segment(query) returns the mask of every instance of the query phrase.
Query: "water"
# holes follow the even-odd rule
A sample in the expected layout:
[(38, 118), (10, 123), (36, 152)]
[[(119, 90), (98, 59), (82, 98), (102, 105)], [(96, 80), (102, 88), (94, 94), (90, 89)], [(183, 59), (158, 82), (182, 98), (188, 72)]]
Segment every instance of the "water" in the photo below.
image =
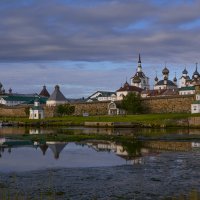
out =
[[(0, 172), (18, 172), (38, 170), (43, 170), (57, 168), (62, 168), (95, 167), (100, 167), (113, 166), (124, 165), (126, 164), (126, 160), (117, 156), (114, 152), (99, 152), (94, 149), (87, 146), (81, 146), (80, 144), (70, 143), (62, 143), (58, 142), (48, 143), (47, 141), (47, 149), (44, 155), (42, 151), (43, 146), (37, 147), (39, 146), (25, 147), (21, 147), (13, 148), (11, 152), (6, 150), (0, 154), (2, 154), (0, 161)], [(59, 148), (63, 150), (60, 153)]]
[[(179, 199), (200, 200), (200, 130), (177, 130), (127, 129), (99, 129), (79, 127), (72, 128), (56, 129), (36, 129), (10, 128), (0, 129), (0, 150), (1, 154), (0, 163), (0, 200), (6, 196), (15, 199), (19, 197), (27, 199), (115, 199), (135, 199), (139, 200), (148, 199)], [(33, 134), (89, 134), (132, 135), (132, 140), (115, 141), (95, 140), (72, 142), (45, 141), (17, 140), (9, 135), (22, 134), (28, 133)]]

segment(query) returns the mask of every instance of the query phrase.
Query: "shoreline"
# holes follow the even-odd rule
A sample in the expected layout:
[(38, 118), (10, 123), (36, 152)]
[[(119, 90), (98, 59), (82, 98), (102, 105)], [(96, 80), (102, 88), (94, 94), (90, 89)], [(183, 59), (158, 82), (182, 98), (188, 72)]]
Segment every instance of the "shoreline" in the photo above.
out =
[(86, 117), (82, 116), (73, 116), (55, 117), (36, 120), (32, 120), (27, 118), (23, 118), (17, 117), (13, 118), (9, 117), (5, 118), (0, 118), (0, 126), (5, 127), (3, 126), (24, 127), (51, 127), (76, 126), (80, 126), (101, 128), (172, 128), (200, 128), (200, 115), (193, 115), (185, 113), (180, 113), (174, 114), (170, 113), (168, 114), (145, 114), (137, 115), (115, 116), (90, 116)]

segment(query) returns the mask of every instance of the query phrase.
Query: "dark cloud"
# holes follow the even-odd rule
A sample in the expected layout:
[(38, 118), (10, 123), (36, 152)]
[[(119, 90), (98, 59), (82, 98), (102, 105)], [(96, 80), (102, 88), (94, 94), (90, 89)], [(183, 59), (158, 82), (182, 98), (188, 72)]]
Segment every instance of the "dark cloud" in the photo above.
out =
[[(192, 22), (200, 18), (198, 9), (200, 5), (200, 1), (195, 1), (190, 4), (186, 1), (182, 3), (165, 3), (165, 6), (155, 3), (155, 1), (146, 1), (142, 0), (130, 1), (129, 0), (119, 1), (112, 0), (108, 1), (83, 1), (75, 1), (77, 4), (67, 1), (27, 1), (17, 1), (0, 1), (1, 10), (0, 15), (1, 19), (0, 24), (0, 38), (1, 42), (0, 47), (0, 61), (24, 61), (53, 60), (94, 61), (125, 61), (130, 60), (135, 53), (142, 52), (150, 58), (158, 53), (160, 59), (163, 59), (167, 54), (186, 55), (188, 51), (193, 53), (193, 55), (197, 55), (197, 51), (196, 47), (199, 40), (198, 31), (198, 26), (190, 30), (184, 31), (180, 28), (183, 24)], [(141, 21), (149, 25), (141, 27), (136, 25)], [(83, 2), (79, 6), (78, 3)], [(181, 59), (185, 59), (184, 55)], [(86, 7), (85, 2), (88, 2)]]

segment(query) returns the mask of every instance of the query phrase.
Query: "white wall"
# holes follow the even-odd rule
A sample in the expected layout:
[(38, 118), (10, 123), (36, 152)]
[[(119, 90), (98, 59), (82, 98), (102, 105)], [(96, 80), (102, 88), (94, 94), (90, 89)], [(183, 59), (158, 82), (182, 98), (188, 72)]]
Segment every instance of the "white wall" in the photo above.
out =
[(187, 90), (183, 91), (179, 91), (179, 95), (184, 95), (195, 94), (195, 90)]
[(25, 102), (26, 101), (7, 101), (2, 98), (0, 100), (0, 104), (2, 104), (8, 106), (14, 106), (19, 105)]
[(53, 106), (60, 105), (68, 103), (67, 101), (59, 101), (51, 100), (47, 100), (46, 105), (49, 106)]
[(29, 119), (43, 119), (44, 117), (44, 111), (42, 110), (34, 110), (30, 108), (30, 112)]
[(196, 113), (200, 113), (200, 104), (192, 104), (191, 107), (191, 112), (192, 114)]

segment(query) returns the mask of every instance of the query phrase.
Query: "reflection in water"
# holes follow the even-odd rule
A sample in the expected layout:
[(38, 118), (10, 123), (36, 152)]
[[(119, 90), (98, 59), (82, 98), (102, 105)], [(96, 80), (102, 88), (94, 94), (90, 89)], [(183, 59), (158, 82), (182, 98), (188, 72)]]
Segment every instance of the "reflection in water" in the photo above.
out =
[(4, 135), (9, 134), (9, 135), (24, 134), (51, 134), (55, 133), (76, 134), (93, 134), (122, 135), (146, 136), (148, 137), (157, 136), (161, 136), (165, 135), (169, 136), (180, 135), (180, 136), (185, 135), (192, 135), (199, 136), (200, 138), (200, 130), (198, 129), (152, 129), (144, 128), (146, 129), (138, 128), (100, 128), (86, 127), (82, 127), (78, 126), (80, 127), (70, 127), (57, 129), (51, 128), (34, 128), (14, 127), (8, 127), (0, 128), (0, 135)]
[(43, 154), (44, 156), (48, 148), (48, 146), (45, 142), (45, 144), (40, 144), (39, 146)]
[[(76, 142), (76, 145), (79, 145), (83, 147), (86, 146), (98, 152), (111, 152), (123, 159), (127, 161), (127, 164), (143, 164), (143, 157), (146, 156), (157, 155), (161, 152), (168, 151), (181, 151), (179, 152), (187, 151), (196, 150), (200, 149), (200, 142), (188, 142), (182, 141), (184, 142), (174, 141), (144, 141), (144, 142), (136, 140), (128, 141), (117, 142), (113, 141), (97, 140), (90, 140), (88, 141), (80, 142)], [(17, 149), (26, 147), (30, 147), (34, 149), (39, 148), (44, 156), (46, 153), (49, 148), (53, 154), (55, 159), (59, 159), (61, 153), (68, 143), (67, 142), (49, 141), (45, 141), (35, 142), (28, 140), (17, 140), (9, 139), (3, 136), (0, 140), (0, 156), (1, 158), (7, 148), (9, 155), (12, 151), (12, 149)]]
[[(98, 152), (103, 151), (115, 153), (118, 156), (126, 160), (127, 161), (131, 161), (128, 163), (142, 163), (141, 156), (142, 156), (142, 152), (147, 152), (147, 150), (143, 149), (142, 148), (141, 142), (137, 141), (131, 142), (132, 141), (127, 142), (119, 143), (108, 141), (104, 141), (90, 140), (92, 141), (81, 142), (77, 142), (76, 145), (79, 145), (84, 147), (85, 145), (93, 149)], [(12, 149), (28, 147), (35, 149), (39, 148), (42, 152), (43, 155), (45, 155), (49, 147), (53, 153), (55, 159), (58, 159), (60, 154), (63, 150), (67, 144), (67, 142), (46, 141), (45, 143), (44, 141), (38, 142), (33, 142), (29, 140), (16, 140), (4, 138), (0, 138), (0, 155), (2, 155), (7, 148), (9, 153), (11, 153), (11, 149)]]
[(66, 145), (68, 143), (64, 142), (46, 142), (46, 145), (51, 149), (54, 154), (54, 158), (57, 159), (59, 158), (59, 155)]
[(6, 149), (8, 149), (8, 152), (11, 153), (11, 149), (26, 147), (31, 147), (37, 149), (39, 146), (44, 156), (48, 148), (50, 148), (54, 155), (54, 158), (57, 159), (58, 159), (61, 152), (67, 144), (66, 142), (48, 142), (48, 141), (44, 143), (45, 142), (33, 142), (29, 140), (16, 140), (4, 138), (0, 138), (0, 158)]
[[(46, 179), (48, 176), (48, 171), (52, 171), (52, 188), (55, 188), (63, 194), (59, 199), (67, 199), (69, 194), (75, 199), (81, 199), (86, 190), (89, 195), (84, 197), (89, 200), (92, 194), (94, 198), (100, 197), (100, 199), (117, 199), (123, 197), (126, 199), (136, 199), (187, 200), (200, 200), (199, 182), (200, 178), (199, 172), (200, 162), (200, 144), (199, 140), (184, 141), (174, 140), (144, 140), (142, 141), (134, 139), (129, 141), (123, 140), (112, 141), (98, 140), (90, 140), (73, 143), (69, 142), (47, 141), (14, 140), (7, 138), (6, 134), (0, 138), (0, 170), (1, 174), (0, 181), (0, 195), (1, 193), (1, 183), (7, 182), (14, 194), (17, 190), (15, 185), (24, 183), (23, 189), (26, 188), (27, 193), (38, 195), (37, 191), (41, 189), (45, 195), (49, 188)], [(139, 133), (139, 131), (131, 130), (119, 130), (113, 134), (124, 134), (127, 132), (134, 135)], [(9, 173), (14, 171), (17, 175), (17, 183), (14, 183)], [(36, 130), (31, 133), (43, 134), (43, 130)], [(148, 130), (144, 130), (143, 134), (149, 135)], [(33, 187), (27, 188), (34, 183)], [(98, 197), (93, 195), (97, 193)]]
[[(116, 154), (118, 156), (127, 161), (127, 164), (142, 164), (142, 156), (141, 152), (143, 152), (141, 142), (135, 141), (133, 142), (119, 143), (108, 141), (100, 141), (95, 140), (91, 141), (81, 143), (84, 144), (90, 147), (99, 152), (102, 151), (112, 152)], [(144, 151), (145, 153), (145, 150)]]

